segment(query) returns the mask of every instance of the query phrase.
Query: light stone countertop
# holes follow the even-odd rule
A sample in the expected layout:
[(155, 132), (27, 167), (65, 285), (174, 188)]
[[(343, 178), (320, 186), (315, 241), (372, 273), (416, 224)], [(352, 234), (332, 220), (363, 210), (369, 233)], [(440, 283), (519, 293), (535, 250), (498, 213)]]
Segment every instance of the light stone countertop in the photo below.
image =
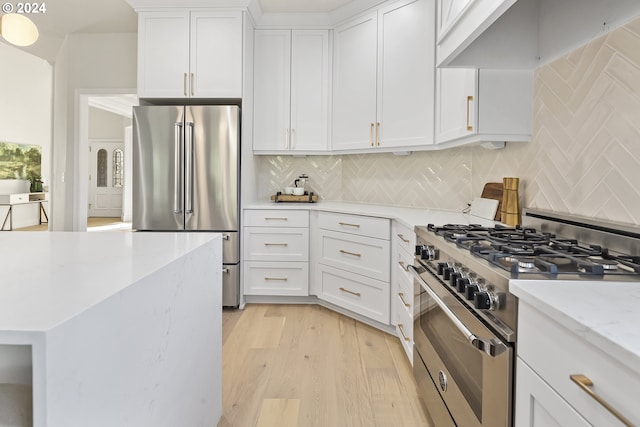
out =
[(598, 282), (551, 280), (546, 281), (528, 280), (510, 280), (510, 289), (521, 301), (531, 305), (585, 340), (606, 353), (635, 372), (640, 372), (640, 282)]
[(331, 201), (322, 201), (315, 203), (277, 203), (264, 201), (248, 204), (242, 208), (246, 209), (280, 209), (324, 211), (387, 218), (398, 221), (407, 227), (424, 226), (428, 224), (442, 225), (450, 223), (463, 224), (477, 224), (485, 226), (495, 226), (496, 222), (456, 211), (437, 209), (422, 209), (349, 202)]
[(216, 233), (152, 233), (108, 232), (101, 233), (63, 232), (0, 232), (0, 336), (10, 333), (47, 331), (122, 290), (137, 281), (217, 237)]

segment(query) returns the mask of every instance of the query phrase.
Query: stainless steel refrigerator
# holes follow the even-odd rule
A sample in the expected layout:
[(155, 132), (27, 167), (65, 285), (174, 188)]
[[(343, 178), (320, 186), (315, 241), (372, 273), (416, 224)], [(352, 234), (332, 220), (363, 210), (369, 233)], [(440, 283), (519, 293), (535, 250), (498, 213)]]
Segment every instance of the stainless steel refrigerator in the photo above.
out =
[(153, 231), (190, 232), (207, 231), (223, 233), (223, 306), (239, 306), (239, 242), (240, 112), (237, 106), (164, 106), (141, 106), (133, 108), (133, 216), (132, 227), (139, 231)]

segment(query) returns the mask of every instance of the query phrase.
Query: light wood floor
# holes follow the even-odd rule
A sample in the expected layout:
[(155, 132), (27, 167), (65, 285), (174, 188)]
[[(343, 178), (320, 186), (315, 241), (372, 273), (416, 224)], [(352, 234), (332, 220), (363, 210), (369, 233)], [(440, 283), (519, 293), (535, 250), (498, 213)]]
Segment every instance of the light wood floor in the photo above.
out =
[(334, 427), (347, 426), (378, 427), (408, 427), (429, 426), (418, 398), (410, 365), (397, 338), (327, 309), (313, 305), (247, 305), (244, 310), (224, 310), (223, 315), (223, 417), (217, 427), (237, 426), (242, 427)]

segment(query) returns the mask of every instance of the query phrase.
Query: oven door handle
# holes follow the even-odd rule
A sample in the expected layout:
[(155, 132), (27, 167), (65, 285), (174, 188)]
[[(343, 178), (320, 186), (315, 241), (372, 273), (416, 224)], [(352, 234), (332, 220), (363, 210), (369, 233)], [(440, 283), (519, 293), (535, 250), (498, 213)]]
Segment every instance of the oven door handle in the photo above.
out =
[(409, 264), (408, 269), (414, 277), (420, 283), (422, 288), (433, 298), (436, 303), (443, 311), (446, 315), (473, 346), (490, 356), (494, 357), (502, 353), (507, 350), (507, 346), (499, 340), (493, 339), (489, 340), (481, 338), (472, 333), (449, 308), (439, 296), (433, 291), (425, 280), (421, 277), (420, 273), (416, 267)]

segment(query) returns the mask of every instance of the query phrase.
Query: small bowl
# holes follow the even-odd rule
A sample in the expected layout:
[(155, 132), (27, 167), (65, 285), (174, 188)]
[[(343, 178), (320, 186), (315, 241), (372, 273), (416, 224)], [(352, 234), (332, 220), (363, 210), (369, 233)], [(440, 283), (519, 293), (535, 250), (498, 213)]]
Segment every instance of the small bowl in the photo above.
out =
[(293, 188), (293, 195), (301, 196), (304, 195), (305, 191), (306, 190), (302, 187), (297, 187)]
[(284, 190), (284, 194), (289, 195), (293, 195), (295, 190), (296, 190), (296, 187), (285, 187)]

